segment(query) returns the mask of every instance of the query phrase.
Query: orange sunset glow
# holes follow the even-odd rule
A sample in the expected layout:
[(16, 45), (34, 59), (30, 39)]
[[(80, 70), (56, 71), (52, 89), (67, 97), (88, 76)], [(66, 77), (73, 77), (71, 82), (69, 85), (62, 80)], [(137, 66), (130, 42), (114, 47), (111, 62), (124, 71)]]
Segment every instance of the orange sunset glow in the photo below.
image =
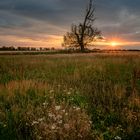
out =
[(12, 45), (19, 44), (16, 46), (21, 46), (26, 47), (30, 46), (31, 47), (45, 47), (43, 48), (48, 47), (53, 47), (57, 48), (61, 47), (61, 45), (63, 41), (63, 36), (49, 35), (44, 36), (41, 38), (33, 38), (21, 37), (23, 38), (14, 36), (7, 35), (9, 36), (0, 36), (0, 38), (6, 42), (6, 45)]
[(111, 39), (107, 38), (109, 39), (94, 42), (95, 45), (100, 46), (105, 46), (107, 50), (108, 49), (120, 49), (124, 46), (139, 46), (140, 44), (140, 42), (136, 41), (138, 42), (134, 41), (129, 41), (121, 39), (117, 39), (119, 38), (115, 39), (109, 38)]
[[(61, 47), (63, 40), (63, 36), (55, 35), (48, 35), (44, 36), (41, 38), (31, 38), (21, 37), (23, 38), (19, 37), (13, 36), (7, 35), (9, 36), (0, 36), (1, 39), (6, 42), (6, 45), (12, 45), (19, 44), (16, 46), (20, 46), (29, 47), (27, 46), (34, 47), (45, 47), (43, 48), (48, 47), (61, 48)], [(110, 38), (103, 40), (99, 40), (95, 42), (91, 43), (91, 46), (93, 43), (93, 47), (101, 47), (101, 50), (103, 45), (103, 48), (110, 49), (120, 49), (124, 46), (139, 46), (140, 44), (140, 42), (132, 41), (128, 41), (120, 39), (116, 38), (118, 39), (111, 39), (113, 38), (109, 39)]]
[[(53, 0), (45, 1), (41, 1), (39, 5), (37, 0), (34, 2), (30, 0), (19, 2), (18, 1), (4, 0), (0, 5), (1, 6), (0, 11), (0, 31), (1, 29), (0, 36), (0, 47), (5, 46), (12, 46), (19, 47), (17, 46), (26, 47), (33, 47), (40, 48), (38, 47), (49, 48), (62, 48), (63, 39), (63, 35), (71, 29), (70, 26), (73, 24), (77, 24), (83, 20), (84, 15), (85, 11), (83, 9), (87, 6), (87, 1), (81, 0), (79, 4), (78, 0), (73, 3), (72, 1)], [(115, 6), (113, 1), (100, 0), (95, 2), (96, 7), (95, 16), (98, 19), (92, 25), (98, 28), (101, 33), (106, 39), (95, 41), (97, 42), (91, 42), (90, 46), (101, 49), (124, 49), (122, 48), (131, 49), (140, 49), (140, 27), (139, 8), (131, 5), (131, 2), (128, 0), (128, 4), (119, 0), (113, 0), (117, 2)], [(110, 14), (113, 10), (114, 13)], [(136, 0), (138, 2), (137, 6), (140, 3)]]

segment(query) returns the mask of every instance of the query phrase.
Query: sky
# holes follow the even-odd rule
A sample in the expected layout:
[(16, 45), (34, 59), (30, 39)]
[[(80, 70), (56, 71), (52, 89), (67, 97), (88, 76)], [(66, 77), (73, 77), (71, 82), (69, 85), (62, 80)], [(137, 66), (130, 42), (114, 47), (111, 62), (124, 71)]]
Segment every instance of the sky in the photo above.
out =
[[(68, 31), (70, 31), (71, 24), (77, 24), (82, 21), (85, 14), (85, 10), (89, 0), (1, 0), (0, 3), (0, 46), (14, 46), (37, 47), (60, 47), (63, 40), (63, 35)], [(125, 43), (120, 47), (135, 48), (140, 49), (140, 0), (95, 0), (96, 11), (95, 15), (97, 19), (94, 24), (100, 31), (101, 29), (102, 34), (108, 41), (113, 42), (121, 42)]]

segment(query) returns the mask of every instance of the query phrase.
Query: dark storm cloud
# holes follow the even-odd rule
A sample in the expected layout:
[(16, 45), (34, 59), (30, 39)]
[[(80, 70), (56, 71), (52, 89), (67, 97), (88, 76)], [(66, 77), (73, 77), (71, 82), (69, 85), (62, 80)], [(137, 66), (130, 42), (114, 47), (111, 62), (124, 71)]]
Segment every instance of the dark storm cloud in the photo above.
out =
[[(9, 11), (9, 12), (14, 14), (23, 16), (39, 20), (47, 21), (54, 24), (60, 25), (60, 26), (72, 21), (73, 20), (74, 20), (79, 16), (79, 12), (81, 8), (82, 3), (80, 1), (82, 0), (73, 0), (69, 1), (65, 0), (66, 1), (60, 0), (39, 0), (41, 1), (35, 0), (26, 0), (22, 1), (12, 0), (5, 0), (5, 2), (0, 3), (0, 9), (2, 10)], [(84, 7), (85, 2), (83, 2), (83, 6), (82, 7)]]
[[(0, 0), (0, 25), (1, 35), (8, 35), (32, 37), (32, 38), (40, 36), (46, 34), (51, 34), (62, 35), (69, 29), (71, 24), (80, 22), (82, 20), (88, 0)], [(140, 0), (95, 0), (96, 8), (96, 14), (97, 20), (95, 24), (102, 31), (105, 36), (110, 36), (116, 34), (119, 36), (124, 38), (138, 41), (139, 37), (140, 27)]]
[[(140, 9), (139, 11), (140, 5), (140, 1), (138, 0), (111, 0), (113, 1), (107, 0), (98, 0), (97, 3), (97, 16), (99, 17), (97, 22), (97, 26), (99, 26), (103, 32), (104, 34), (105, 32), (106, 36), (115, 35), (122, 37), (123, 37), (126, 39), (133, 40), (131, 41), (136, 40), (138, 41), (138, 34), (135, 33), (139, 31), (140, 31)], [(131, 37), (130, 35), (131, 33)]]

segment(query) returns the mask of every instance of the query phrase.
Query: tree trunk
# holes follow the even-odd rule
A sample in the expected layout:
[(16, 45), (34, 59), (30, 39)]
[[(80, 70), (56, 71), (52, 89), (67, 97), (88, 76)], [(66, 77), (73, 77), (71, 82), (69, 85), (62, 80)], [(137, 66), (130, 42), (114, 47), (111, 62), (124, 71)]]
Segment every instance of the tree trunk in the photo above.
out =
[(80, 46), (81, 52), (85, 52), (85, 49), (83, 44), (80, 44)]

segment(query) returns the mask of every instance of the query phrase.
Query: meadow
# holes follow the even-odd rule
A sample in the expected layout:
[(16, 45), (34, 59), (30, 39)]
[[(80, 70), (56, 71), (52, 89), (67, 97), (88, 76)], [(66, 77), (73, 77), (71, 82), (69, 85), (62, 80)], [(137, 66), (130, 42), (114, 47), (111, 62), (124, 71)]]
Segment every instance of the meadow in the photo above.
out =
[(134, 70), (140, 70), (140, 53), (129, 53), (121, 52), (117, 53), (98, 54), (94, 53), (88, 54), (69, 54), (43, 55), (4, 55), (0, 56), (0, 140), (140, 140), (140, 79), (134, 76)]

